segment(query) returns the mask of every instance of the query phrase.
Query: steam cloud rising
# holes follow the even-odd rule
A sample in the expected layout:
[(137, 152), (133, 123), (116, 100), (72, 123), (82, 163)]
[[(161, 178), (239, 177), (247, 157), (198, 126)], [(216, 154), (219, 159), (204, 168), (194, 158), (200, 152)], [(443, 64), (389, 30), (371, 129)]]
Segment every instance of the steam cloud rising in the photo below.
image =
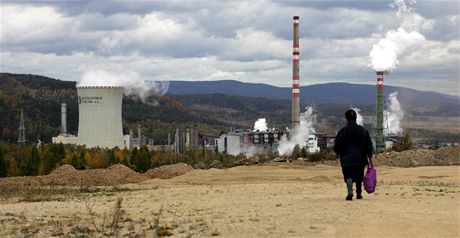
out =
[(268, 129), (266, 119), (264, 118), (259, 118), (254, 124), (254, 131), (266, 131)]
[(403, 131), (401, 127), (401, 121), (404, 117), (404, 113), (399, 102), (397, 98), (398, 92), (394, 92), (389, 95), (389, 97), (387, 101), (387, 110), (384, 111), (385, 125), (387, 127), (384, 131), (385, 136), (386, 135), (391, 134), (399, 134)]
[[(398, 8), (397, 16), (403, 20), (400, 26), (397, 30), (390, 30), (386, 33), (384, 38), (380, 39), (378, 43), (373, 45), (371, 52), (369, 53), (370, 63), (370, 67), (376, 71), (391, 73), (399, 64), (398, 58), (404, 55), (424, 43), (425, 38), (419, 31), (422, 19), (419, 15), (414, 13), (412, 8), (407, 6), (404, 0), (394, 0), (393, 6)], [(415, 3), (413, 0), (410, 4)]]
[(143, 101), (151, 94), (164, 95), (168, 90), (169, 86), (169, 82), (148, 81), (141, 79), (137, 73), (132, 71), (109, 71), (99, 69), (95, 70), (91, 70), (84, 72), (80, 81), (76, 86), (120, 86), (124, 87), (125, 93), (127, 95), (136, 95), (140, 97)]
[(292, 152), (295, 146), (295, 145), (304, 146), (306, 141), (307, 137), (315, 132), (314, 124), (316, 124), (316, 113), (315, 115), (312, 107), (306, 107), (306, 111), (300, 115), (300, 125), (297, 127), (292, 129), (290, 132), (291, 137), (289, 139), (285, 134), (281, 139), (279, 143), (278, 150), (279, 155), (286, 155)]

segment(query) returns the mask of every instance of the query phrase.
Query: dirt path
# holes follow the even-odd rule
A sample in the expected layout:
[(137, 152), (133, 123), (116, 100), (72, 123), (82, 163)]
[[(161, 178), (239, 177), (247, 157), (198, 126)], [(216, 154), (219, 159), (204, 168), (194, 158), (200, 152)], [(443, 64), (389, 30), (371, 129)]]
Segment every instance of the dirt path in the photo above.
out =
[[(345, 201), (346, 190), (341, 177), (340, 168), (327, 166), (295, 167), (286, 164), (274, 166), (256, 166), (238, 167), (225, 170), (195, 170), (170, 180), (148, 180), (138, 184), (98, 188), (93, 192), (77, 193), (67, 196), (50, 196), (50, 201), (20, 202), (14, 196), (0, 201), (0, 236), (23, 236), (27, 234), (38, 237), (61, 236), (66, 234), (100, 236), (101, 232), (122, 237), (151, 236), (155, 233), (163, 234), (170, 233), (175, 237), (207, 237), (211, 236), (232, 237), (458, 237), (460, 233), (460, 166), (404, 168), (378, 167), (379, 183), (376, 193), (371, 195), (364, 194), (364, 200)], [(117, 226), (113, 226), (115, 205), (118, 197), (123, 198)], [(159, 219), (157, 227), (155, 219)]]

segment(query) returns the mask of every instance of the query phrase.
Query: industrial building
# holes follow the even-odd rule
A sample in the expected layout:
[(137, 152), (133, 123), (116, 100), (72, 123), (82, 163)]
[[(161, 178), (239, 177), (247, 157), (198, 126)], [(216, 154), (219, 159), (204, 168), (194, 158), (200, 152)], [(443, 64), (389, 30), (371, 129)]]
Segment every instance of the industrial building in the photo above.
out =
[[(250, 131), (252, 130), (242, 131), (238, 130), (227, 133), (222, 133), (220, 137), (215, 139), (216, 151), (220, 153), (225, 153), (233, 155), (244, 154), (266, 154), (277, 150), (280, 140), (285, 136), (289, 136), (288, 132), (281, 131), (274, 129), (275, 130), (259, 131)], [(306, 136), (304, 144), (298, 146), (306, 147), (309, 153), (314, 153), (333, 147), (335, 136), (328, 136), (323, 133), (318, 133), (318, 134)]]
[(226, 133), (222, 133), (220, 137), (215, 139), (216, 149), (217, 152), (231, 154), (231, 155), (246, 154), (263, 154), (272, 151), (276, 150), (279, 141), (285, 133), (277, 130), (257, 131), (250, 131), (252, 130), (242, 131), (237, 130), (232, 132)]
[(123, 87), (113, 86), (77, 86), (78, 101), (79, 107), (79, 120), (77, 145), (85, 145), (88, 147), (97, 147), (110, 148), (117, 147), (122, 148), (124, 147), (122, 127), (122, 103)]

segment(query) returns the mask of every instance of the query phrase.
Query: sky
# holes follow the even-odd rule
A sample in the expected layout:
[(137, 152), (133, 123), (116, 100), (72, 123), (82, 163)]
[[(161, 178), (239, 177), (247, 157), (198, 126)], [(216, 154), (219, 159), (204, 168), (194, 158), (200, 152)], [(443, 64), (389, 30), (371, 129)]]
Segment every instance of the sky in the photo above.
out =
[[(343, 82), (366, 84), (375, 84), (375, 74), (369, 67), (369, 52), (388, 30), (399, 28), (401, 21), (390, 1), (195, 1), (30, 1), (2, 1), (0, 12), (0, 72), (37, 74), (64, 80), (79, 81), (85, 71), (104, 70), (116, 72), (135, 72), (141, 79), (156, 81), (187, 80), (221, 80), (228, 79), (286, 87), (291, 86), (292, 68), (292, 17), (297, 14), (300, 18), (300, 74), (302, 86), (322, 83)], [(456, 1), (418, 1), (412, 6), (421, 23), (420, 32), (427, 38), (425, 43), (399, 59), (400, 65), (385, 80), (385, 84), (439, 92), (460, 96), (460, 3)]]

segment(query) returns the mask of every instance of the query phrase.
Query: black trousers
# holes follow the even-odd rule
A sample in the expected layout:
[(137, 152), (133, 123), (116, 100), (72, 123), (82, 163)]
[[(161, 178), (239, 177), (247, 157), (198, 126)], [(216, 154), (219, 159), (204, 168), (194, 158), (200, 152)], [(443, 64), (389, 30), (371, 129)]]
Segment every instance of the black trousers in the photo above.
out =
[(364, 175), (365, 165), (360, 165), (356, 166), (342, 167), (342, 172), (344, 177), (344, 181), (346, 184), (346, 180), (350, 178), (354, 181), (352, 182), (361, 183), (363, 182)]

